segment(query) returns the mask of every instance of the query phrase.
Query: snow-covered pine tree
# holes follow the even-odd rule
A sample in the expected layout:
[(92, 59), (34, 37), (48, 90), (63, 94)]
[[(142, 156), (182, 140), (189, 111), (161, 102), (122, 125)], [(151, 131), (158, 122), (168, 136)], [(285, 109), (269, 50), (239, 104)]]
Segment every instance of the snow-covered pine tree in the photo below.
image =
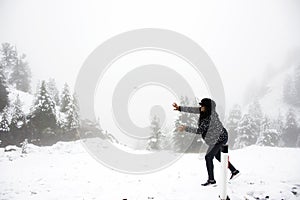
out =
[(294, 76), (288, 75), (286, 75), (286, 77), (284, 81), (283, 88), (283, 98), (284, 102), (290, 105), (295, 106), (297, 98), (296, 100), (296, 92), (297, 94), (295, 80)]
[(237, 137), (233, 148), (235, 149), (239, 148), (243, 148), (247, 146), (255, 144), (257, 140), (257, 133), (255, 132), (255, 128), (256, 124), (254, 122), (252, 118), (249, 114), (244, 114), (242, 118), (238, 124), (237, 131), (238, 136)]
[(253, 124), (252, 123), (253, 132), (254, 140), (257, 140), (260, 135), (261, 121), (262, 123), (263, 116), (261, 106), (258, 100), (254, 100), (249, 106), (249, 108), (248, 113), (252, 120)]
[(282, 138), (283, 133), (284, 123), (284, 118), (280, 110), (279, 111), (279, 115), (278, 113), (277, 120), (276, 118), (273, 122), (273, 126), (276, 130), (278, 133), (278, 146), (283, 147), (284, 145), (283, 136)]
[(22, 104), (18, 94), (16, 98), (12, 105), (12, 111), (11, 126), (10, 124), (12, 134), (14, 138), (15, 144), (19, 144), (21, 142), (27, 137), (26, 132), (26, 117), (23, 111), (22, 110)]
[(5, 107), (8, 106), (9, 102), (8, 95), (9, 93), (7, 83), (7, 68), (8, 68), (13, 64), (14, 60), (13, 61), (14, 55), (12, 55), (13, 50), (13, 46), (12, 48), (9, 43), (3, 43), (0, 50), (1, 54), (0, 65), (0, 112), (2, 112)]
[(79, 138), (79, 134), (78, 132), (80, 127), (79, 108), (79, 107), (76, 95), (74, 93), (68, 104), (64, 109), (64, 112), (62, 112), (61, 111), (59, 119), (60, 117), (59, 125), (61, 129), (62, 127), (63, 133), (62, 138), (65, 140), (73, 140)]
[(273, 123), (273, 126), (277, 129), (279, 133), (282, 133), (284, 126), (284, 118), (281, 112), (281, 111), (280, 109), (277, 117)]
[(0, 123), (0, 132), (6, 132), (6, 133), (10, 131), (10, 126), (8, 116), (8, 106), (6, 106), (3, 110), (3, 111)]
[(267, 129), (261, 133), (261, 137), (259, 139), (258, 144), (264, 146), (278, 146), (279, 138), (279, 134), (277, 130), (275, 129)]
[(49, 141), (53, 142), (54, 138), (55, 138), (55, 134), (54, 130), (57, 128), (56, 119), (56, 115), (55, 104), (54, 102), (48, 93), (46, 88), (46, 84), (45, 81), (42, 81), (40, 89), (38, 94), (35, 98), (35, 103), (29, 118), (29, 124), (32, 129), (33, 129), (34, 134), (33, 138), (40, 139), (42, 143), (48, 144)]
[(7, 85), (6, 78), (4, 74), (4, 68), (0, 66), (0, 112), (2, 112), (5, 107), (9, 104), (9, 100), (8, 95), (9, 93)]
[(270, 129), (271, 126), (271, 122), (268, 116), (265, 115), (262, 119), (261, 124), (260, 130), (262, 131), (266, 131), (266, 130)]
[(67, 111), (67, 106), (71, 103), (72, 99), (71, 98), (70, 89), (67, 83), (65, 83), (63, 89), (61, 97), (60, 111), (64, 113)]
[[(296, 147), (300, 147), (300, 134), (298, 134), (297, 142), (296, 143)], [(298, 133), (300, 133), (300, 127), (298, 127)]]
[(161, 132), (159, 140), (160, 145), (160, 149), (163, 150), (173, 150), (172, 137), (173, 139), (173, 126), (168, 126), (170, 127), (165, 127), (161, 128)]
[(26, 55), (24, 54), (18, 58), (16, 64), (12, 67), (12, 71), (10, 75), (9, 82), (12, 85), (18, 90), (25, 92), (30, 92), (30, 86), (31, 72), (27, 62), (25, 61)]
[[(195, 136), (194, 134), (183, 132), (177, 132), (176, 128), (174, 131), (174, 135), (172, 139), (172, 142), (176, 151), (181, 152), (185, 151), (189, 144), (191, 144), (192, 141)], [(176, 119), (175, 123), (175, 127), (179, 127), (177, 126), (182, 125), (191, 126), (193, 122), (193, 121), (191, 117), (191, 114), (183, 112), (180, 112), (179, 115), (178, 119)], [(183, 95), (180, 99), (180, 106), (190, 106), (188, 97), (183, 97)]]
[(296, 142), (298, 138), (299, 133), (298, 132), (298, 128), (295, 113), (293, 109), (291, 107), (287, 112), (285, 125), (283, 129), (283, 135), (282, 133), (283, 140), (285, 144), (285, 146), (290, 147), (294, 147), (296, 146)]
[(1, 56), (0, 65), (3, 69), (4, 70), (3, 73), (6, 78), (8, 78), (9, 77), (13, 67), (17, 64), (17, 58), (18, 60), (16, 48), (9, 43), (2, 43), (0, 51), (1, 51)]
[(240, 105), (237, 104), (233, 106), (233, 107), (230, 111), (228, 117), (226, 121), (226, 125), (228, 132), (229, 140), (228, 138), (228, 143), (230, 147), (232, 147), (234, 146), (234, 142), (237, 137), (238, 134), (237, 131), (238, 124), (242, 117), (242, 114)]
[(80, 120), (80, 110), (79, 106), (78, 97), (76, 93), (73, 93), (72, 100), (74, 109), (73, 107), (73, 115), (72, 119), (73, 119), (71, 123), (73, 125), (71, 126), (73, 129), (77, 129), (80, 128), (81, 123)]
[(152, 138), (151, 136), (148, 142), (148, 146), (147, 149), (152, 150), (159, 150), (160, 148), (160, 139), (161, 135), (160, 126), (160, 120), (158, 116), (154, 115), (151, 121), (151, 127)]
[(47, 90), (49, 93), (49, 94), (54, 101), (55, 101), (56, 105), (60, 105), (59, 90), (57, 88), (56, 83), (54, 78), (49, 78), (48, 82), (47, 83)]
[(3, 110), (0, 120), (0, 147), (4, 147), (10, 144), (13, 144), (11, 143), (12, 139), (12, 136), (10, 131), (10, 127), (8, 113), (8, 106), (6, 106)]
[(295, 85), (295, 106), (299, 108), (300, 108), (300, 64), (298, 64), (297, 66), (296, 64), (295, 71), (295, 81), (294, 79)]
[(279, 139), (279, 135), (278, 131), (274, 128), (271, 127), (271, 120), (266, 116), (264, 116), (261, 125), (261, 132), (257, 142), (258, 145), (267, 146), (277, 146), (278, 144)]
[(75, 129), (78, 129), (80, 125), (79, 114), (79, 109), (75, 95), (73, 95), (73, 96), (70, 103), (66, 106), (66, 117), (67, 121), (66, 128), (67, 130), (71, 131)]
[(12, 129), (17, 129), (21, 128), (25, 125), (26, 121), (26, 118), (24, 112), (22, 110), (22, 105), (21, 101), (19, 97), (19, 95), (17, 95), (16, 99), (13, 103), (12, 107), (13, 107), (12, 115), (11, 126)]

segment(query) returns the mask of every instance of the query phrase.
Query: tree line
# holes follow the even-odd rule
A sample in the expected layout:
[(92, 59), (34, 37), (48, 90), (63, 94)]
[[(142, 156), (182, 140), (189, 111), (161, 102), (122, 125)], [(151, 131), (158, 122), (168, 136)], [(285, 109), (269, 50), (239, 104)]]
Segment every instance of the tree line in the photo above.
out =
[[(300, 147), (300, 129), (295, 112), (294, 108), (289, 108), (285, 114), (279, 113), (277, 118), (273, 119), (264, 114), (263, 114), (261, 106), (258, 100), (254, 100), (248, 107), (248, 112), (242, 113), (241, 105), (236, 105), (230, 110), (223, 123), (223, 124), (228, 131), (229, 137), (228, 144), (231, 149), (237, 149), (252, 145), (288, 147)], [(165, 149), (172, 150), (179, 152), (194, 153), (205, 151), (206, 148), (202, 148), (204, 143), (200, 135), (196, 135), (189, 133), (180, 133), (175, 130), (170, 134), (160, 129), (159, 119), (155, 116), (152, 120), (152, 129), (153, 135), (149, 140), (148, 145), (148, 149), (159, 150)], [(175, 127), (181, 124), (196, 127), (200, 115), (195, 114), (180, 112), (177, 119), (175, 121)], [(187, 106), (199, 106), (196, 99), (191, 101), (186, 97), (181, 97), (180, 105)]]
[(61, 95), (56, 86), (55, 80), (51, 78), (47, 81), (40, 81), (37, 85), (36, 92), (33, 94), (34, 100), (30, 108), (29, 113), (24, 113), (24, 102), (22, 102), (22, 96), (17, 95), (12, 102), (13, 96), (12, 91), (24, 92), (28, 94), (31, 93), (31, 73), (25, 54), (19, 55), (16, 47), (8, 43), (3, 43), (0, 50), (1, 55), (0, 64), (0, 146), (15, 145), (20, 145), (26, 139), (31, 143), (38, 145), (50, 145), (60, 141), (67, 141), (79, 139), (80, 136), (86, 137), (90, 137), (101, 134), (101, 130), (97, 128), (95, 123), (80, 120), (78, 101), (75, 94), (72, 94), (66, 82), (61, 93)]
[(254, 144), (269, 146), (292, 147), (300, 147), (300, 129), (295, 112), (294, 108), (290, 108), (284, 113), (279, 112), (277, 118), (273, 119), (262, 113), (261, 106), (257, 100), (249, 104), (248, 112), (242, 115), (241, 109), (239, 105), (237, 105), (231, 110), (227, 119), (226, 124), (231, 135), (231, 139), (229, 140), (229, 144), (234, 148), (240, 148)]

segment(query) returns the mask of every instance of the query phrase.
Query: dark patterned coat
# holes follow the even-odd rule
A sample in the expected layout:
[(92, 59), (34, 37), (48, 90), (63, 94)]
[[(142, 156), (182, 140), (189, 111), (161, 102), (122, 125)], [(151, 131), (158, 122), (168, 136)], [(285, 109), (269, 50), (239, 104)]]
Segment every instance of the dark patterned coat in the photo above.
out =
[[(223, 127), (222, 123), (219, 118), (218, 115), (215, 110), (212, 110), (210, 116), (201, 119), (199, 116), (198, 124), (198, 128), (194, 127), (186, 126), (186, 127), (185, 131), (188, 132), (197, 134), (201, 134), (201, 135), (204, 140), (209, 146), (214, 145), (218, 143), (222, 143), (224, 144), (226, 143), (228, 139), (228, 135), (227, 130)], [(200, 114), (200, 107), (193, 107), (179, 106), (179, 111), (184, 112), (199, 114)]]

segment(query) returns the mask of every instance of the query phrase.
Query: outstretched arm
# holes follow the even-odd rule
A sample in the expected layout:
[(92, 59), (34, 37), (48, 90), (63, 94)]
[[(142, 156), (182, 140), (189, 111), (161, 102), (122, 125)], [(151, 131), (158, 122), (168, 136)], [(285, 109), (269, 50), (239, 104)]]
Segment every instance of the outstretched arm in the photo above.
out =
[(179, 109), (178, 110), (182, 112), (193, 113), (199, 114), (200, 112), (200, 107), (191, 107), (183, 106), (179, 106)]
[(191, 107), (183, 106), (179, 106), (175, 103), (172, 104), (172, 105), (174, 108), (174, 110), (177, 110), (182, 112), (195, 113), (199, 114), (200, 112), (200, 107)]
[(208, 121), (202, 125), (197, 128), (188, 126), (180, 126), (183, 127), (179, 130), (181, 131), (185, 131), (191, 133), (203, 135), (201, 136), (204, 138), (208, 130), (209, 126), (209, 120), (207, 119)]

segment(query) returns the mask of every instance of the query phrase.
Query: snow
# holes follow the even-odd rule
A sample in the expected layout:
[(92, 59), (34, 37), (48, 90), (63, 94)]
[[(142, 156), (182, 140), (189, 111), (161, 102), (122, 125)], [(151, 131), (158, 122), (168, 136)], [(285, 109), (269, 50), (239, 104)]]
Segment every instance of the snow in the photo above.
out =
[(25, 114), (29, 114), (30, 112), (30, 108), (33, 104), (34, 96), (30, 94), (25, 92), (23, 92), (12, 87), (9, 87), (9, 98), (10, 102), (15, 102), (16, 99), (18, 94), (22, 104), (22, 110)]
[[(80, 141), (74, 142), (60, 142), (50, 147), (38, 147), (29, 143), (27, 147), (27, 154), (21, 154), (21, 148), (16, 148), (16, 151), (4, 152), (4, 148), (0, 148), (0, 200), (11, 199), (64, 199), (81, 200), (86, 199), (121, 200), (125, 199), (132, 200), (193, 200), (197, 199), (214, 200), (218, 199), (219, 187), (201, 187), (201, 183), (206, 181), (207, 176), (204, 159), (197, 154), (188, 154), (183, 156), (175, 163), (169, 167), (155, 173), (140, 175), (123, 174), (110, 169), (97, 162), (84, 148)], [(230, 151), (230, 161), (242, 172), (241, 176), (230, 182), (228, 190), (231, 199), (266, 199), (267, 195), (271, 199), (300, 199), (300, 175), (299, 171), (300, 165), (299, 157), (300, 149), (272, 147), (251, 146), (243, 149)], [(215, 165), (215, 176), (219, 177), (220, 165), (216, 160)]]

